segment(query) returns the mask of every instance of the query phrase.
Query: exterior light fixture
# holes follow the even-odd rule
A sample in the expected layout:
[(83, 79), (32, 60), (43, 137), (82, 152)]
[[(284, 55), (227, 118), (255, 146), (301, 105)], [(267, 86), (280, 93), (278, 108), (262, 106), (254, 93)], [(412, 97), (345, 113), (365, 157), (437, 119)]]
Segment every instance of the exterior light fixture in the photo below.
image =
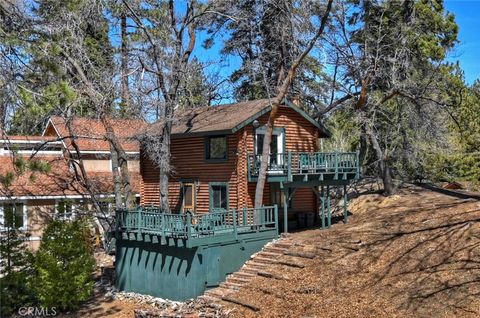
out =
[(260, 125), (258, 120), (254, 120), (252, 124), (254, 128), (258, 128)]

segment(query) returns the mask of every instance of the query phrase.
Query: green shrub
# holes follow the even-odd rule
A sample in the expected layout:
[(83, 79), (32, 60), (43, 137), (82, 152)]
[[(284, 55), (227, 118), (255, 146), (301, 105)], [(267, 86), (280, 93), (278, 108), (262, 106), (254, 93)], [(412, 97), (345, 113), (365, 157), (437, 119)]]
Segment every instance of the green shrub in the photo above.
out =
[(31, 289), (29, 288), (28, 281), (32, 274), (31, 266), (32, 260), (32, 256), (27, 250), (23, 233), (16, 229), (11, 228), (8, 228), (1, 234), (0, 239), (0, 302), (1, 306), (0, 315), (2, 317), (8, 316), (15, 312), (19, 307), (31, 305), (34, 301), (34, 297)]
[(92, 275), (94, 270), (95, 264), (88, 226), (85, 220), (79, 220), (72, 222), (68, 222), (55, 220), (48, 225), (43, 235), (40, 247), (35, 257), (35, 262), (34, 266), (36, 273), (35, 277), (32, 282), (32, 286), (41, 305), (47, 307), (55, 307), (61, 311), (75, 310), (84, 301), (90, 297), (93, 291), (93, 279)]

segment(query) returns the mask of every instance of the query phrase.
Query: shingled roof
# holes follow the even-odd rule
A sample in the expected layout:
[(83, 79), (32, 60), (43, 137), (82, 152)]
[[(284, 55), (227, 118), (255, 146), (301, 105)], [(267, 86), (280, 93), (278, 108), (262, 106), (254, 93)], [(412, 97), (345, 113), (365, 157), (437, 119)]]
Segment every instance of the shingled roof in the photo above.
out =
[[(72, 134), (76, 137), (76, 141), (81, 151), (97, 151), (110, 152), (110, 144), (105, 140), (106, 131), (104, 126), (100, 120), (96, 119), (80, 117), (74, 117), (71, 122)], [(146, 121), (135, 119), (109, 119), (115, 134), (117, 136), (125, 151), (130, 152), (139, 152), (139, 147), (138, 142), (133, 139), (139, 131), (147, 126)], [(66, 119), (58, 116), (52, 116), (49, 121), (43, 135), (50, 133), (52, 126), (58, 137), (63, 138), (67, 147), (71, 147), (70, 138), (66, 138), (71, 135), (69, 132)]]
[[(7, 186), (0, 182), (0, 200), (4, 199), (22, 197), (30, 197), (34, 198), (51, 197), (88, 196), (88, 192), (76, 178), (75, 173), (69, 169), (68, 162), (61, 156), (57, 156), (49, 155), (47, 156), (36, 156), (35, 160), (48, 162), (51, 168), (49, 172), (35, 172), (27, 171), (22, 174), (17, 174), (14, 165), (12, 156), (0, 156), (0, 176), (4, 176), (9, 172), (15, 173), (15, 176), (12, 183)], [(108, 172), (89, 172), (88, 177), (94, 192), (107, 195), (113, 193), (112, 173)], [(140, 177), (136, 174), (131, 174), (131, 180), (132, 192), (139, 193), (140, 188)], [(24, 160), (29, 160), (29, 157), (23, 157)]]
[[(240, 129), (251, 123), (256, 119), (270, 111), (271, 107), (268, 99), (262, 99), (260, 100), (246, 101), (237, 103), (214, 106), (207, 106), (190, 109), (176, 114), (172, 127), (172, 135), (197, 135), (219, 133), (225, 134), (234, 133)], [(321, 124), (295, 105), (287, 101), (280, 107), (288, 107), (296, 111), (320, 130), (324, 136), (330, 136), (328, 130)], [(164, 124), (160, 121), (149, 126), (148, 131), (153, 131)]]

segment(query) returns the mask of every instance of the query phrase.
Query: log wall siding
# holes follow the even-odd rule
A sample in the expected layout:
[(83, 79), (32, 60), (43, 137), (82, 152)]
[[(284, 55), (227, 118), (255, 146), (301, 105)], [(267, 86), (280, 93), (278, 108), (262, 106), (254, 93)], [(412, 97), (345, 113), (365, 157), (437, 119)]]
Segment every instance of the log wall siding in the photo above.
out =
[[(318, 129), (309, 122), (294, 110), (287, 107), (280, 107), (274, 126), (278, 128), (285, 128), (285, 151), (300, 152), (313, 152), (318, 151)], [(317, 199), (315, 194), (312, 189), (304, 188), (299, 188), (296, 192), (293, 198), (292, 206), (291, 210), (301, 212), (313, 212), (317, 211)], [(250, 125), (245, 128), (246, 132), (247, 153), (254, 153), (254, 127)], [(256, 183), (248, 183), (248, 207), (253, 207), (254, 204), (255, 190)], [(270, 190), (267, 183), (265, 187), (263, 200), (264, 204), (270, 204)], [(269, 114), (266, 114), (258, 119), (261, 127), (267, 123)]]
[[(171, 153), (171, 162), (173, 169), (169, 184), (169, 202), (172, 211), (177, 212), (181, 209), (182, 202), (181, 193), (181, 182), (187, 180), (196, 182), (196, 212), (201, 213), (205, 213), (209, 212), (209, 182), (227, 182), (229, 187), (229, 208), (237, 208), (237, 203), (239, 195), (237, 185), (237, 166), (238, 158), (237, 154), (238, 138), (238, 134), (227, 135), (227, 160), (223, 162), (208, 162), (205, 158), (205, 137), (192, 137), (172, 138)], [(158, 171), (147, 158), (142, 157), (142, 186), (141, 205), (159, 205), (159, 176)]]
[[(253, 207), (256, 183), (248, 182), (247, 167), (247, 154), (254, 152), (254, 129), (252, 125), (248, 125), (235, 134), (227, 136), (228, 154), (227, 161), (219, 163), (210, 163), (205, 160), (205, 137), (192, 137), (172, 138), (171, 153), (172, 157), (171, 161), (174, 170), (170, 179), (169, 188), (169, 200), (172, 211), (177, 212), (181, 209), (180, 180), (196, 180), (197, 184), (196, 200), (198, 213), (207, 213), (209, 209), (209, 182), (229, 182), (229, 208)], [(291, 108), (281, 107), (275, 123), (275, 127), (285, 127), (285, 150), (309, 152), (317, 151), (317, 145), (318, 129)], [(159, 177), (158, 170), (148, 159), (141, 156), (141, 174), (142, 178), (141, 193), (141, 205), (159, 205)], [(293, 200), (292, 207), (294, 211), (316, 211), (317, 203), (315, 195), (311, 189), (298, 189)], [(264, 205), (270, 204), (270, 188), (267, 182), (264, 192)], [(262, 126), (269, 119), (267, 114), (258, 119)]]

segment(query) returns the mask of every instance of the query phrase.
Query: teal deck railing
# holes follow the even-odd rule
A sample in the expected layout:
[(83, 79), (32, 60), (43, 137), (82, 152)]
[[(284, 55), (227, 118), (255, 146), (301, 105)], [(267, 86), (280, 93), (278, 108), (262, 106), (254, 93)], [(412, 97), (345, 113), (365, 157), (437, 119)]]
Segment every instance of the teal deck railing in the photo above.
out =
[[(334, 179), (355, 179), (359, 177), (360, 168), (359, 161), (359, 152), (288, 152), (280, 154), (271, 154), (269, 160), (269, 164), (267, 172), (269, 176), (284, 177), (286, 181), (293, 181), (294, 177), (300, 175), (329, 175)], [(250, 178), (254, 177), (258, 177), (262, 155), (253, 155), (249, 154), (247, 159), (248, 163), (248, 173)]]
[[(161, 213), (160, 209), (149, 207), (140, 207), (135, 210), (116, 210), (116, 229), (121, 232), (158, 235), (167, 238), (180, 238), (189, 240), (204, 239), (211, 237), (224, 236), (233, 237), (235, 240), (240, 234), (267, 231), (278, 231), (278, 209), (276, 205), (274, 206), (266, 206), (259, 209), (248, 208), (203, 214), (193, 214), (189, 213), (181, 214), (175, 214)], [(259, 222), (255, 222), (255, 215), (258, 210), (259, 216)], [(191, 246), (197, 245), (195, 244), (188, 244)]]

